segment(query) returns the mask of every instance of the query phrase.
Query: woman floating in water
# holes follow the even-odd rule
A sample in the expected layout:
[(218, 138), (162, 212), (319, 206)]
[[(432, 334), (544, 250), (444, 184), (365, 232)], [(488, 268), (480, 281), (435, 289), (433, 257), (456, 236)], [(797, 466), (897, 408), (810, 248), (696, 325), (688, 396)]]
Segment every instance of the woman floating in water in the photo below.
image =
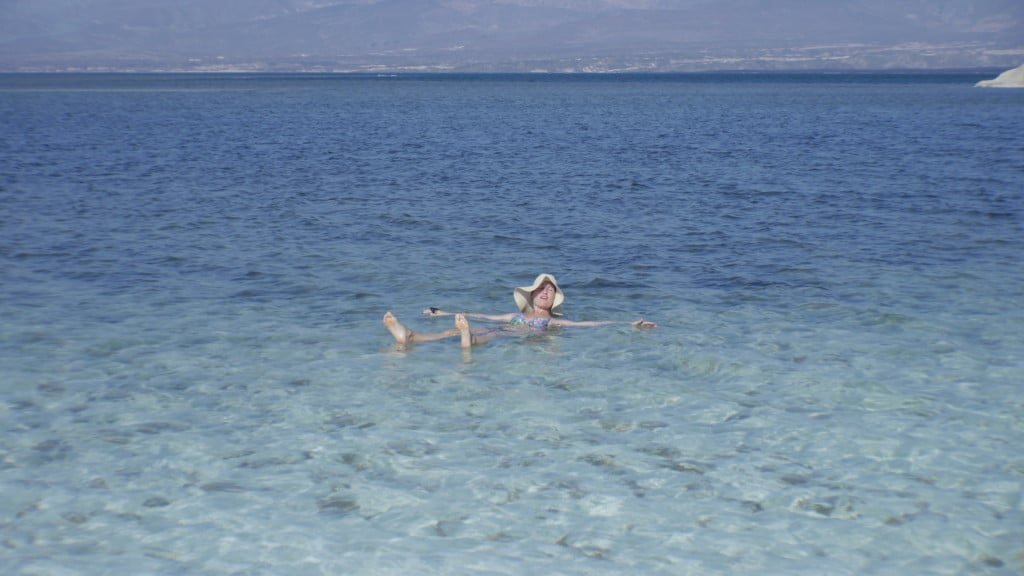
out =
[(426, 309), (423, 313), (430, 316), (455, 315), (455, 327), (447, 331), (436, 333), (416, 333), (406, 327), (390, 312), (385, 313), (384, 324), (398, 343), (428, 342), (459, 336), (463, 349), (482, 344), (501, 333), (497, 331), (475, 332), (471, 329), (468, 318), (475, 318), (492, 321), (507, 322), (510, 326), (542, 331), (554, 326), (598, 326), (614, 324), (630, 324), (637, 327), (653, 327), (657, 324), (642, 319), (631, 322), (599, 321), (589, 321), (579, 322), (562, 319), (561, 307), (564, 301), (564, 294), (551, 274), (540, 274), (530, 286), (514, 288), (514, 299), (520, 312), (498, 315), (446, 312), (434, 307)]

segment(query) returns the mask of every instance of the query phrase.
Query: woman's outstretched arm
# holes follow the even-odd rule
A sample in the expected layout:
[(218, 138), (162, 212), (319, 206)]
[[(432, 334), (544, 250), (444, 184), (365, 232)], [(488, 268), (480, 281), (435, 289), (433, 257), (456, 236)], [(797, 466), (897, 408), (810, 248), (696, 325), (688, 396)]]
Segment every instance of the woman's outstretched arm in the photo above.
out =
[[(468, 318), (473, 318), (494, 321), (506, 322), (511, 321), (515, 314), (512, 313), (499, 315), (494, 315), (475, 313), (462, 313)], [(424, 310), (422, 314), (429, 316), (447, 316), (457, 314), (456, 312), (448, 312), (435, 307), (431, 307)]]
[(624, 321), (573, 321), (558, 319), (552, 319), (550, 324), (558, 326), (573, 326), (588, 327), (609, 325), (618, 324), (629, 324), (635, 327), (657, 327), (656, 323), (650, 321), (646, 321), (642, 319), (630, 322)]

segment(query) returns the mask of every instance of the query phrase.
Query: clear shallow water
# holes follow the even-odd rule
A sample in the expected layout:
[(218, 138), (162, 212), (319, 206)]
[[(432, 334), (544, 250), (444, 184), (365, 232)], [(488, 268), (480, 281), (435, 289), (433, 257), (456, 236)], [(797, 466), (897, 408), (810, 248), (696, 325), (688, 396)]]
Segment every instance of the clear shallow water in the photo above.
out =
[[(1021, 177), (1024, 172), (1024, 93), (972, 89), (973, 76), (646, 76), (642, 77), (0, 76), (0, 427), (0, 568), (10, 574), (624, 574), (1015, 574), (1024, 569), (1024, 438)], [(451, 320), (418, 317), (426, 305), (498, 313), (512, 310), (511, 286), (527, 284), (541, 270), (558, 275), (572, 319), (654, 319), (655, 331), (615, 327), (569, 330), (545, 338), (504, 339), (464, 354), (454, 341), (397, 348), (379, 322), (387, 309), (418, 330), (446, 329)]]

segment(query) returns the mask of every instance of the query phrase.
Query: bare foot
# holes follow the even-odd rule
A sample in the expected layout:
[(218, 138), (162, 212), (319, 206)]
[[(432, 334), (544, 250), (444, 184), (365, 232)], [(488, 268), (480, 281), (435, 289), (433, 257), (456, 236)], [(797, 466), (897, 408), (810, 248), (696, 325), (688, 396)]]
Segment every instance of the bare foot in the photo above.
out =
[(459, 331), (461, 338), (461, 348), (468, 348), (472, 347), (474, 338), (471, 332), (469, 323), (464, 314), (455, 314), (455, 326)]
[(412, 340), (413, 335), (412, 331), (407, 328), (399, 322), (397, 318), (389, 310), (384, 316), (383, 323), (398, 343), (404, 344)]

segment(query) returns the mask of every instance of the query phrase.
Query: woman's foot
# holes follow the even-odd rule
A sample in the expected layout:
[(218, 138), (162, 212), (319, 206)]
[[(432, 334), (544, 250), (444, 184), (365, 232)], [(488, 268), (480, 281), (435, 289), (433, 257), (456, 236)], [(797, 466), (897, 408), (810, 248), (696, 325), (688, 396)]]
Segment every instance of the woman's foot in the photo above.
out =
[(455, 327), (459, 331), (461, 339), (461, 348), (471, 348), (474, 342), (474, 338), (471, 332), (469, 323), (464, 314), (455, 314)]
[(383, 323), (398, 343), (403, 344), (411, 341), (413, 337), (413, 332), (399, 322), (397, 318), (389, 310), (384, 316)]

